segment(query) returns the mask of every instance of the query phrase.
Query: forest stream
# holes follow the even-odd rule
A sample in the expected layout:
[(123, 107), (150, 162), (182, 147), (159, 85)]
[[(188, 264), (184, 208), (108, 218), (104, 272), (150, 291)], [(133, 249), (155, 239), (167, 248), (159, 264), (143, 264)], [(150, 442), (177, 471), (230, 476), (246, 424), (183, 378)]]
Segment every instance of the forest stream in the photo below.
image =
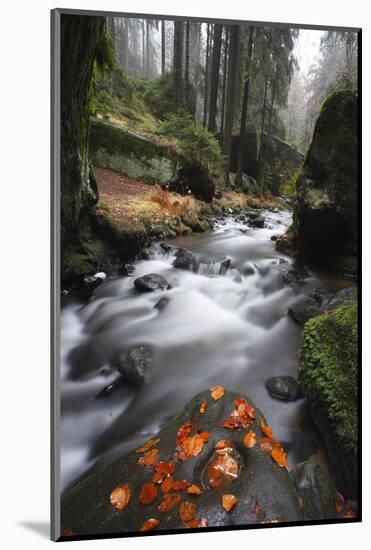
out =
[[(214, 231), (178, 238), (172, 242), (172, 248), (153, 245), (147, 259), (135, 262), (132, 276), (120, 276), (109, 279), (97, 288), (88, 302), (82, 303), (70, 298), (63, 298), (61, 317), (61, 385), (62, 407), (61, 434), (61, 484), (63, 489), (88, 469), (108, 462), (141, 444), (160, 429), (194, 394), (215, 384), (247, 394), (263, 412), (286, 450), (289, 464), (293, 465), (322, 450), (309, 416), (305, 399), (287, 402), (272, 398), (264, 386), (268, 377), (286, 375), (297, 376), (300, 328), (287, 314), (288, 307), (305, 299), (312, 290), (321, 287), (334, 292), (350, 284), (344, 280), (309, 272), (300, 284), (290, 286), (282, 275), (295, 268), (292, 259), (277, 252), (272, 236), (282, 234), (291, 222), (291, 212), (282, 211), (264, 211), (265, 228), (253, 229), (241, 215), (216, 220)], [(122, 384), (113, 392), (97, 399), (98, 394), (118, 377), (118, 371), (108, 365), (114, 353), (140, 345), (148, 346), (152, 354), (151, 379), (139, 388)], [(154, 272), (165, 277), (172, 288), (141, 294), (134, 290), (133, 279)], [(196, 273), (172, 267), (176, 247), (182, 247), (192, 252), (199, 259)], [(222, 263), (227, 258), (231, 259), (229, 267)]]

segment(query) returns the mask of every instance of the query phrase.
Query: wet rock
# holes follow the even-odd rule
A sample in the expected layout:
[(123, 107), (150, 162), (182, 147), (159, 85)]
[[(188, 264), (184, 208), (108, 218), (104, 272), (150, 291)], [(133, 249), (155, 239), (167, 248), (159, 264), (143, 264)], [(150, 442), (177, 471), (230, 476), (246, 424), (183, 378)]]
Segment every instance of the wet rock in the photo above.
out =
[(353, 287), (349, 287), (343, 289), (332, 296), (324, 302), (324, 307), (328, 309), (336, 309), (342, 305), (346, 302), (357, 302), (358, 295), (357, 292), (357, 288)]
[(173, 263), (173, 267), (180, 269), (191, 271), (194, 271), (196, 267), (196, 260), (193, 254), (189, 251), (183, 248), (178, 248), (175, 254), (175, 260)]
[(162, 311), (167, 306), (170, 301), (171, 300), (167, 297), (162, 297), (155, 305), (154, 307), (160, 311)]
[(313, 299), (319, 306), (321, 306), (324, 300), (328, 295), (328, 291), (326, 289), (320, 288), (316, 288), (309, 294), (309, 298)]
[(264, 228), (265, 220), (263, 216), (260, 216), (254, 219), (251, 219), (250, 223), (252, 227), (257, 228)]
[(124, 381), (122, 377), (123, 376), (119, 376), (111, 383), (106, 386), (97, 394), (96, 398), (98, 399), (107, 397), (114, 393), (115, 391), (124, 385)]
[(83, 283), (84, 288), (88, 293), (92, 293), (94, 290), (96, 288), (101, 284), (107, 279), (107, 274), (104, 272), (97, 272), (96, 274), (84, 276)]
[(266, 382), (266, 387), (271, 396), (275, 398), (287, 401), (293, 401), (299, 399), (302, 395), (299, 387), (297, 381), (293, 377), (289, 376), (279, 376), (270, 378)]
[(319, 315), (323, 313), (321, 309), (314, 300), (308, 300), (303, 303), (296, 304), (292, 306), (288, 309), (288, 313), (293, 320), (298, 324), (303, 327), (308, 320)]
[(272, 235), (270, 239), (272, 241), (277, 241), (278, 237), (277, 235)]
[(114, 360), (114, 364), (122, 376), (123, 380), (134, 385), (140, 385), (149, 379), (151, 373), (152, 359), (150, 351), (145, 346), (141, 346), (130, 349), (130, 350), (121, 352)]
[(158, 290), (164, 290), (169, 288), (168, 281), (162, 276), (158, 274), (149, 274), (138, 278), (134, 280), (134, 286), (138, 292), (150, 292)]
[(166, 253), (168, 253), (172, 251), (173, 249), (173, 247), (167, 243), (165, 242), (161, 242), (160, 245), (161, 249)]
[(303, 513), (306, 520), (315, 520), (332, 519), (336, 517), (335, 501), (336, 493), (335, 487), (326, 473), (316, 462), (306, 461), (296, 465), (291, 471), (290, 475), (296, 488), (296, 490), (301, 500)]
[(251, 262), (246, 262), (241, 266), (240, 270), (241, 274), (246, 276), (254, 274), (256, 270), (254, 266)]
[(119, 274), (125, 276), (131, 276), (134, 274), (135, 268), (136, 267), (131, 264), (125, 264), (119, 268)]
[[(190, 500), (197, 508), (196, 518), (206, 518), (209, 526), (227, 526), (303, 520), (303, 516), (295, 489), (287, 470), (277, 465), (268, 453), (260, 451), (259, 444), (247, 449), (242, 442), (247, 430), (229, 430), (221, 426), (221, 422), (234, 410), (234, 400), (242, 395), (227, 390), (221, 399), (213, 400), (208, 389), (194, 397), (177, 416), (153, 438), (159, 438), (157, 459), (163, 461), (172, 460), (175, 466), (174, 479), (188, 481), (201, 487), (202, 494), (197, 496), (186, 494), (184, 490), (179, 492), (181, 501)], [(179, 516), (179, 505), (166, 513), (157, 511), (163, 495), (160, 487), (153, 504), (142, 505), (137, 498), (143, 485), (151, 480), (153, 469), (138, 464), (138, 458), (143, 454), (132, 451), (120, 457), (110, 464), (81, 479), (64, 493), (61, 501), (62, 529), (70, 529), (77, 535), (122, 533), (138, 531), (146, 519), (152, 517), (161, 520), (158, 529), (177, 529), (185, 527)], [(209, 438), (198, 455), (184, 461), (174, 459), (177, 431), (192, 417), (194, 422), (192, 434), (199, 429), (209, 434)], [(220, 489), (213, 487), (208, 474), (208, 467), (215, 457), (215, 446), (218, 441), (227, 439), (234, 445), (231, 450), (222, 451), (228, 455), (227, 467), (222, 475)], [(118, 484), (129, 483), (132, 496), (127, 508), (121, 511), (114, 509), (110, 503), (110, 493)], [(230, 512), (226, 512), (221, 505), (220, 490), (236, 495), (237, 503)], [(261, 414), (256, 408), (256, 419), (251, 426), (259, 441), (262, 434), (260, 426)], [(200, 406), (204, 399), (208, 401), (206, 412), (200, 415)]]
[(296, 265), (289, 271), (283, 274), (283, 278), (284, 282), (290, 285), (299, 285), (303, 283), (304, 283), (305, 279), (309, 277), (309, 273), (305, 267), (304, 266)]

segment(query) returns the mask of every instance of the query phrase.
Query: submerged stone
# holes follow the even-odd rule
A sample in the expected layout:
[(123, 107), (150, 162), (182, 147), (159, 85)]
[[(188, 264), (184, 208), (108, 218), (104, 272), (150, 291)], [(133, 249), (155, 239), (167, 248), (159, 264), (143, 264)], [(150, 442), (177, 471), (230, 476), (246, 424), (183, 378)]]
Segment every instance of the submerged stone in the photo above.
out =
[(280, 399), (288, 401), (293, 401), (299, 399), (302, 395), (299, 387), (297, 381), (293, 377), (289, 376), (279, 376), (270, 378), (266, 382), (266, 387), (271, 396)]
[(134, 280), (134, 286), (138, 292), (152, 292), (158, 290), (166, 290), (169, 286), (168, 281), (162, 276), (158, 274), (149, 274), (138, 278)]

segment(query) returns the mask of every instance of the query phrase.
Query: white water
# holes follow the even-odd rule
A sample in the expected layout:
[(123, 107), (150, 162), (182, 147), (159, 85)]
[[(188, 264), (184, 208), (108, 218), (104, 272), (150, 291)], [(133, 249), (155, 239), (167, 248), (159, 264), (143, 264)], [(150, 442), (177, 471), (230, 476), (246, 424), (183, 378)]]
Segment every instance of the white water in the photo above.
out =
[[(212, 385), (219, 384), (248, 395), (262, 410), (280, 440), (285, 444), (291, 464), (303, 459), (317, 450), (318, 444), (308, 423), (305, 400), (288, 403), (271, 399), (263, 384), (269, 376), (297, 374), (298, 328), (287, 315), (288, 308), (315, 287), (325, 283), (311, 275), (302, 287), (294, 289), (283, 283), (282, 274), (290, 268), (292, 260), (286, 257), (287, 263), (278, 263), (284, 256), (276, 251), (271, 236), (283, 233), (291, 222), (290, 213), (263, 212), (267, 226), (263, 229), (252, 229), (231, 217), (217, 226), (215, 232), (177, 239), (173, 244), (189, 249), (200, 259), (198, 274), (173, 268), (174, 255), (157, 247), (149, 260), (136, 262), (133, 277), (118, 277), (107, 281), (98, 287), (87, 304), (66, 303), (61, 312), (61, 375), (62, 379), (61, 474), (63, 487), (98, 461), (102, 463), (136, 446), (158, 430), (174, 412), (179, 411), (194, 394)], [(153, 367), (150, 381), (138, 390), (123, 386), (107, 398), (95, 399), (99, 391), (114, 380), (118, 373), (108, 369), (110, 361), (118, 352), (139, 344), (149, 346), (153, 354)], [(133, 288), (133, 279), (149, 273), (162, 274), (172, 286), (169, 290), (138, 295)], [(232, 264), (224, 275), (220, 275), (220, 260), (230, 258)], [(164, 296), (169, 302), (161, 312), (153, 306)], [(255, 273), (244, 275), (251, 266)]]

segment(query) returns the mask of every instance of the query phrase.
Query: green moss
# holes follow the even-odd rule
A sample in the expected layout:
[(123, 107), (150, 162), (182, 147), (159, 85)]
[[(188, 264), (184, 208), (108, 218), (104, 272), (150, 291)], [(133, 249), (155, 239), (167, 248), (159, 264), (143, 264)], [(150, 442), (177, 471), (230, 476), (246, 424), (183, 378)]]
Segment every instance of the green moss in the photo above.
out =
[(299, 381), (312, 407), (319, 410), (321, 415), (328, 420), (341, 446), (355, 453), (357, 449), (357, 348), (357, 305), (353, 303), (346, 303), (329, 315), (322, 315), (309, 320), (305, 325), (302, 336), (300, 355)]
[(290, 170), (286, 170), (283, 174), (281, 178), (280, 189), (280, 193), (285, 195), (294, 196), (296, 195), (296, 183), (300, 170), (301, 169), (294, 169)]

